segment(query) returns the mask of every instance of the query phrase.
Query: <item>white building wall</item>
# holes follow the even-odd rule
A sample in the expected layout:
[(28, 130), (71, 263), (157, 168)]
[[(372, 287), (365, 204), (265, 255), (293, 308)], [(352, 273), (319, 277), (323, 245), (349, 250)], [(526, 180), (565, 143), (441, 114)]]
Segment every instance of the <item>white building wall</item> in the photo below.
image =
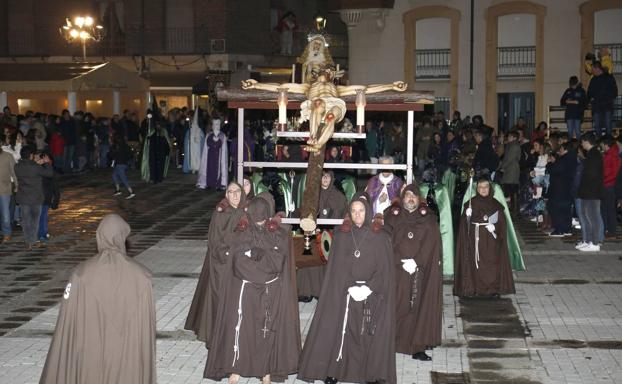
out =
[(505, 15), (498, 18), (498, 47), (535, 46), (536, 25), (535, 23), (536, 19), (535, 15), (529, 14), (513, 14), (509, 15)]
[(451, 39), (450, 31), (451, 23), (449, 19), (443, 18), (430, 18), (421, 20), (416, 23), (416, 45), (417, 49), (450, 49)]
[(596, 12), (594, 17), (595, 25), (594, 43), (599, 44), (622, 43), (622, 9), (616, 9), (614, 10), (609, 10)]
[[(475, 0), (473, 91), (469, 90), (470, 0), (427, 1), (423, 0), (395, 0), (394, 8), (388, 11), (385, 28), (379, 31), (374, 20), (368, 15), (357, 26), (350, 30), (349, 37), (350, 46), (349, 73), (351, 84), (369, 84), (393, 81), (404, 78), (404, 27), (402, 19), (404, 13), (416, 7), (427, 5), (445, 5), (459, 10), (461, 14), (459, 29), (459, 75), (458, 108), (464, 115), (485, 114), (485, 65), (486, 9), (491, 5), (506, 2), (502, 0)], [(578, 6), (585, 0), (533, 0), (548, 8), (544, 24), (544, 90), (542, 112), (546, 116), (547, 105), (558, 105), (562, 91), (566, 88), (569, 76), (580, 74), (582, 60), (580, 53), (580, 35), (581, 19)], [(498, 92), (525, 91), (533, 90), (533, 80), (498, 81)], [(444, 83), (418, 81), (414, 89), (432, 89), (438, 92), (438, 96), (449, 96), (449, 80)], [(611, 23), (617, 28), (622, 28), (621, 19), (613, 15), (598, 20), (615, 20), (601, 23), (602, 29), (612, 28)], [(535, 40), (535, 17), (533, 17), (533, 31), (518, 31), (531, 39)], [(616, 36), (617, 41), (622, 40), (622, 32), (601, 32)], [(599, 37), (600, 41), (605, 41), (606, 37)]]

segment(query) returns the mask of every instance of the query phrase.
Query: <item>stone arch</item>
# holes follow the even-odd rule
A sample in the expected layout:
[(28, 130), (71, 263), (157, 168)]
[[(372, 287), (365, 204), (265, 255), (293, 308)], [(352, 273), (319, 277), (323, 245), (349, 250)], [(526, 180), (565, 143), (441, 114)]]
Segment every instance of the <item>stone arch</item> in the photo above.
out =
[(459, 23), (461, 15), (460, 11), (454, 8), (443, 6), (422, 6), (413, 9), (403, 14), (404, 32), (405, 40), (404, 65), (405, 81), (409, 82), (409, 87), (414, 87), (416, 82), (415, 65), (416, 33), (416, 22), (423, 19), (434, 18), (445, 18), (450, 20), (450, 32), (451, 36), (450, 40), (451, 59), (450, 74), (450, 103), (451, 113), (457, 109), (459, 65)]
[(543, 119), (543, 69), (544, 47), (544, 19), (546, 15), (547, 8), (545, 6), (528, 1), (510, 1), (491, 6), (486, 11), (486, 59), (485, 74), (486, 78), (485, 89), (486, 101), (485, 106), (486, 124), (493, 126), (497, 126), (497, 71), (498, 59), (497, 55), (498, 37), (498, 18), (501, 16), (518, 13), (523, 14), (533, 14), (536, 18), (536, 61), (534, 87), (536, 111), (535, 112), (535, 118), (536, 124)]

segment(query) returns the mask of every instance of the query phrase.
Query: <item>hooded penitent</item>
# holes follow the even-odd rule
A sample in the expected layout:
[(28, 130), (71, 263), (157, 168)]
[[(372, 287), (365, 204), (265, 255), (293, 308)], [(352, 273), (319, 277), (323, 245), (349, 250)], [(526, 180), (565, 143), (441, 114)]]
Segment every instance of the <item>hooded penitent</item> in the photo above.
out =
[(216, 316), (222, 283), (222, 276), (227, 274), (231, 267), (231, 258), (227, 255), (229, 247), (225, 240), (226, 236), (234, 231), (244, 213), (245, 195), (242, 187), (236, 183), (230, 183), (227, 189), (234, 185), (240, 188), (241, 194), (240, 201), (236, 209), (226, 198), (218, 204), (211, 218), (208, 234), (208, 248), (203, 266), (189, 312), (184, 328), (192, 331), (196, 334), (198, 339), (206, 343), (206, 348), (210, 346), (212, 331)]
[(40, 381), (40, 383), (77, 384), (116, 384), (133, 383), (150, 384), (156, 382), (155, 358), (155, 310), (150, 271), (125, 255), (125, 241), (130, 232), (130, 227), (120, 216), (114, 214), (103, 217), (97, 231), (98, 254), (79, 265), (74, 271), (64, 292), (55, 331)]
[[(331, 182), (327, 189), (323, 187), (320, 190), (320, 196), (318, 208), (320, 218), (337, 219), (342, 219), (347, 206), (346, 199), (343, 193), (334, 186), (334, 175), (332, 171), (328, 171), (331, 177)], [(326, 265), (317, 266), (298, 269), (297, 274), (298, 296), (319, 297), (326, 269)], [(328, 228), (324, 227), (321, 229), (325, 230)]]
[(226, 187), (228, 183), (228, 152), (227, 137), (220, 129), (220, 119), (214, 119), (212, 123), (213, 130), (205, 139), (200, 167), (198, 175), (197, 186), (202, 189), (207, 188), (212, 188), (217, 189)]
[(503, 207), (493, 196), (493, 189), (490, 185), (490, 191), (488, 196), (484, 197), (478, 193), (471, 200), (466, 202), (460, 221), (456, 252), (454, 280), (454, 294), (460, 296), (501, 294), (515, 293), (513, 278), (508, 253), (506, 221)]
[[(396, 271), (396, 352), (410, 354), (422, 352), (428, 347), (440, 345), (442, 336), (442, 293), (441, 256), (441, 236), (436, 216), (425, 204), (416, 185), (410, 184), (401, 192), (401, 205), (389, 207), (384, 214), (385, 228), (391, 233), (394, 255), (393, 265)], [(411, 213), (404, 207), (404, 196), (408, 190), (420, 198), (420, 205)], [(409, 260), (414, 260), (414, 264)]]
[(350, 207), (358, 201), (365, 207), (365, 222), (360, 228), (352, 222), (351, 217), (335, 230), (329, 261), (317, 308), (306, 340), (299, 368), (298, 379), (309, 381), (333, 377), (340, 381), (351, 382), (364, 382), (383, 381), (394, 384), (396, 380), (395, 353), (394, 278), (393, 252), (388, 234), (380, 228), (374, 228), (371, 222), (371, 211), (366, 194), (359, 194), (353, 198)]
[(141, 166), (141, 176), (144, 181), (157, 183), (162, 181), (167, 175), (169, 165), (170, 145), (170, 140), (167, 131), (158, 125), (153, 119), (149, 119), (147, 136), (144, 142)]
[(277, 219), (270, 219), (274, 212), (272, 204), (260, 195), (248, 204), (245, 217), (241, 219), (235, 231), (229, 235), (227, 241), (230, 247), (231, 268), (223, 273), (222, 293), (219, 298), (218, 309), (210, 351), (203, 377), (219, 380), (234, 373), (247, 377), (262, 377), (269, 373), (274, 380), (296, 372), (300, 346), (300, 335), (293, 260), (291, 253), (291, 239), (288, 228), (279, 224)]
[(192, 173), (196, 172), (200, 169), (203, 147), (205, 140), (205, 135), (198, 122), (199, 113), (200, 108), (197, 108), (194, 113), (193, 119), (190, 128), (185, 132), (184, 143), (184, 154), (183, 171), (186, 173), (192, 172)]

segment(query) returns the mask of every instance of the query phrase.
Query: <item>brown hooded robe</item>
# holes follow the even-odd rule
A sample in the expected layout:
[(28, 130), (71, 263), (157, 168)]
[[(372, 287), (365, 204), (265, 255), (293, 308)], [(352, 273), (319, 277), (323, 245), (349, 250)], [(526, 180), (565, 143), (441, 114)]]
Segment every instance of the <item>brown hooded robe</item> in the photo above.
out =
[[(344, 194), (336, 188), (332, 182), (328, 189), (320, 188), (319, 209), (319, 218), (341, 219), (344, 217), (344, 213), (347, 206), (347, 202)], [(326, 268), (325, 264), (320, 266), (302, 268), (297, 270), (297, 280), (298, 296), (312, 296), (318, 298), (321, 290)], [(333, 173), (330, 172), (333, 179), (334, 179)]]
[(198, 340), (205, 342), (209, 349), (221, 287), (223, 271), (230, 268), (230, 258), (225, 255), (229, 248), (224, 240), (226, 235), (233, 232), (244, 212), (243, 208), (245, 201), (245, 196), (243, 187), (236, 183), (229, 183), (238, 185), (241, 189), (241, 198), (237, 208), (233, 208), (225, 198), (217, 206), (211, 218), (208, 233), (208, 249), (189, 311), (184, 329), (193, 331), (196, 335)]
[[(335, 231), (326, 273), (319, 300), (308, 335), (305, 342), (299, 367), (298, 379), (307, 381), (323, 380), (327, 377), (333, 377), (340, 381), (351, 382), (365, 382), (382, 380), (388, 383), (396, 383), (395, 346), (394, 273), (393, 252), (389, 235), (383, 230), (374, 230), (370, 220), (372, 212), (367, 199), (354, 197), (350, 205), (358, 200), (365, 205), (366, 215), (365, 223), (359, 228), (348, 220)], [(365, 284), (373, 291), (364, 301), (356, 302), (349, 296), (348, 288)], [(347, 313), (341, 358), (339, 356), (346, 313)], [(354, 238), (360, 252), (360, 258), (354, 255), (356, 249)]]
[(126, 256), (125, 241), (130, 232), (130, 227), (119, 215), (113, 214), (104, 217), (97, 230), (97, 244), (99, 253), (76, 267), (65, 290), (55, 330), (40, 381), (43, 384), (121, 384), (132, 383), (141, 384), (156, 383), (155, 355), (155, 339), (156, 327), (155, 310), (150, 271), (135, 261)]
[[(203, 377), (219, 380), (233, 373), (246, 377), (262, 377), (268, 373), (276, 381), (296, 372), (300, 346), (300, 338), (293, 258), (291, 254), (292, 246), (288, 228), (279, 224), (273, 219), (269, 219), (273, 212), (271, 204), (260, 195), (249, 203), (246, 216), (242, 218), (234, 233), (228, 235), (232, 265), (222, 276), (223, 283), (210, 350)], [(261, 227), (255, 223), (268, 219)]]
[[(507, 294), (515, 293), (513, 277), (509, 259), (506, 234), (506, 224), (503, 206), (493, 198), (491, 189), (491, 194), (485, 198), (478, 194), (471, 199), (472, 216), (469, 221), (466, 215), (470, 202), (465, 203), (463, 213), (461, 217), (455, 255), (454, 290), (454, 295), (462, 297), (476, 295)], [(479, 259), (476, 263), (475, 236), (478, 229), (474, 223), (486, 223), (494, 213), (498, 212), (498, 221), (495, 226), (496, 239), (483, 225), (479, 227)]]
[[(412, 212), (408, 212), (403, 206), (394, 206), (387, 208), (384, 214), (385, 228), (391, 233), (394, 255), (394, 267), (396, 271), (396, 349), (397, 353), (413, 354), (424, 351), (426, 347), (439, 346), (442, 341), (442, 300), (441, 239), (440, 231), (436, 216), (424, 203), (420, 203), (419, 208)], [(414, 259), (417, 264), (417, 271), (411, 275), (403, 269), (401, 259)], [(402, 199), (406, 191), (410, 191), (420, 196), (418, 187), (411, 185), (407, 186), (401, 194)]]

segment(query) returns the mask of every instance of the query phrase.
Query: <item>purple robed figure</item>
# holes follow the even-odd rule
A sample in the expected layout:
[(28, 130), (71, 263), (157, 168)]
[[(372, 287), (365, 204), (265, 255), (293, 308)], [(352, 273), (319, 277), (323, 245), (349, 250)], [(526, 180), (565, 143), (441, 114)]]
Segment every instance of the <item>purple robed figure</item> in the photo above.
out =
[[(371, 200), (372, 210), (374, 215), (377, 213), (383, 213), (385, 209), (391, 205), (393, 199), (399, 197), (404, 181), (390, 172), (383, 172), (373, 177), (368, 181), (365, 191), (369, 194)], [(387, 194), (387, 198), (381, 202), (380, 197), (385, 193)]]
[[(252, 161), (254, 152), (255, 144), (253, 136), (247, 126), (244, 129), (243, 156), (243, 161)], [(233, 171), (235, 180), (240, 180), (238, 173), (238, 144), (237, 137), (230, 141), (230, 147), (229, 151), (231, 155)]]
[(228, 148), (226, 135), (220, 131), (220, 120), (215, 119), (212, 124), (212, 132), (207, 136), (205, 141), (197, 183), (197, 187), (203, 189), (208, 188), (221, 189), (225, 189), (228, 183)]

